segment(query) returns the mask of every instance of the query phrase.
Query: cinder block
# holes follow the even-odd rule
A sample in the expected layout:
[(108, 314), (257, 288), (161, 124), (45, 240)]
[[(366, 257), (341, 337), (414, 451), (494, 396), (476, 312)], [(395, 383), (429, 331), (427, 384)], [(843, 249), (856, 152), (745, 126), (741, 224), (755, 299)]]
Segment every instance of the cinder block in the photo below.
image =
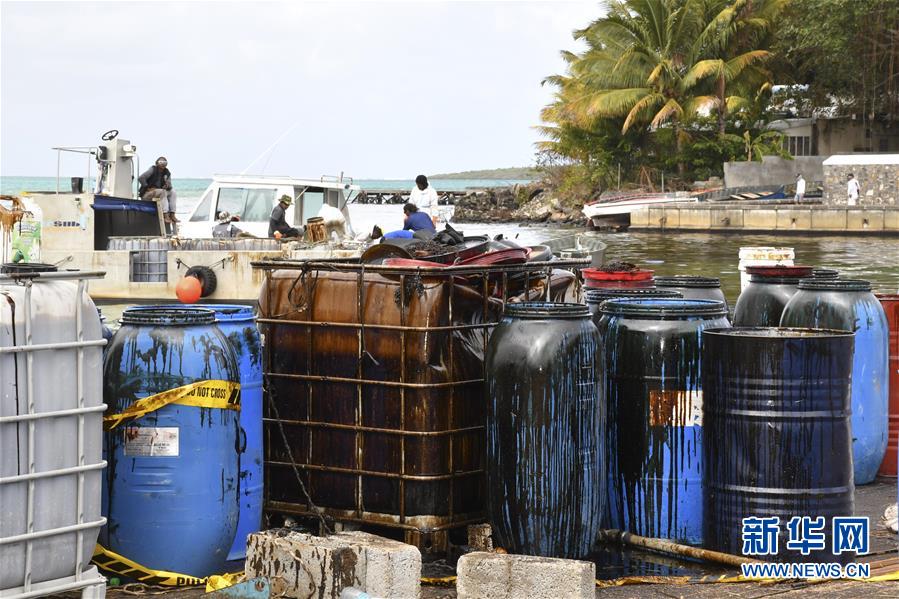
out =
[(462, 556), (457, 562), (457, 598), (462, 599), (516, 599), (524, 597), (531, 599), (555, 599), (563, 597), (573, 599), (593, 599), (595, 595), (595, 563), (584, 561), (530, 556), (475, 552)]
[(284, 529), (275, 529), (249, 535), (245, 571), (248, 579), (263, 576), (269, 578), (273, 595), (300, 599), (315, 598), (338, 599), (344, 587), (357, 587), (375, 598), (418, 598), (420, 590), (421, 555), (417, 547), (358, 531), (336, 533), (325, 538)]

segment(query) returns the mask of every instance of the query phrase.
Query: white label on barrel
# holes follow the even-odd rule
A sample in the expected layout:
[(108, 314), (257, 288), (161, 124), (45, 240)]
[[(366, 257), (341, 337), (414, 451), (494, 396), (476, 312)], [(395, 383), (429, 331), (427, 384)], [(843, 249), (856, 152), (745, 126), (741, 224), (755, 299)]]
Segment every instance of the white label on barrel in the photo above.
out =
[(179, 427), (126, 427), (123, 432), (125, 441), (124, 452), (126, 456), (178, 457), (179, 453)]
[(693, 426), (702, 426), (702, 390), (650, 390), (649, 395), (649, 426), (674, 426), (678, 427)]

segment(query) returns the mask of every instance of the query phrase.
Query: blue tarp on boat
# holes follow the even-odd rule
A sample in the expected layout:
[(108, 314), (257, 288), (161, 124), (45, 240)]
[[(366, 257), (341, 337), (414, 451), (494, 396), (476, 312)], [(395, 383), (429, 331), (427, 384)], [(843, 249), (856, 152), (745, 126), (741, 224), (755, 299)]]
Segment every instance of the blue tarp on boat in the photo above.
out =
[(106, 196), (94, 195), (94, 202), (92, 206), (95, 211), (133, 211), (157, 214), (157, 208), (156, 203), (151, 201), (135, 200)]

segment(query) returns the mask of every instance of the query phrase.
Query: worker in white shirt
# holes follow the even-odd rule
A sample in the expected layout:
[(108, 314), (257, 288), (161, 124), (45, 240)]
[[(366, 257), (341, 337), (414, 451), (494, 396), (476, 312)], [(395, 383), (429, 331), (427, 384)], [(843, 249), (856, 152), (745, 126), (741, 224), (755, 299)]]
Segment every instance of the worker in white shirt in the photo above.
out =
[(799, 203), (803, 200), (806, 188), (806, 183), (804, 179), (800, 173), (796, 175), (796, 184), (794, 200), (795, 202)]
[(429, 185), (428, 178), (424, 175), (418, 175), (415, 180), (416, 186), (411, 190), (409, 202), (416, 205), (419, 210), (429, 215), (436, 225), (436, 221), (438, 206), (438, 195), (435, 189)]
[(850, 173), (848, 176), (847, 190), (848, 200), (848, 206), (855, 206), (858, 200), (860, 193), (860, 186), (857, 179), (854, 178), (854, 174)]

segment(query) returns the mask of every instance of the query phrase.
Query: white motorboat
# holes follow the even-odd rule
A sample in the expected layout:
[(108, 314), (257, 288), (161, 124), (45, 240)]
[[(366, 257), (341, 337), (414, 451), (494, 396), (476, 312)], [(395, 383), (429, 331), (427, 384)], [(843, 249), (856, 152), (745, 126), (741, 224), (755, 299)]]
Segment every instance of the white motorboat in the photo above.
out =
[(662, 206), (669, 204), (694, 202), (699, 201), (687, 192), (655, 193), (637, 192), (610, 195), (585, 204), (582, 210), (585, 216), (597, 227), (607, 226), (614, 227), (626, 226), (630, 224), (630, 214), (637, 210), (649, 207)]
[[(181, 223), (176, 235), (167, 235), (160, 207), (154, 202), (137, 199), (135, 187), (139, 165), (135, 146), (110, 131), (96, 147), (54, 148), (59, 152), (80, 152), (94, 158), (99, 171), (95, 191), (86, 192), (73, 180), (73, 192), (57, 192), (28, 192), (20, 196), (27, 214), (13, 229), (11, 237), (13, 252), (8, 252), (9, 258), (57, 265), (61, 268), (106, 272), (105, 278), (91, 281), (90, 294), (97, 302), (174, 301), (176, 284), (189, 273), (202, 281), (204, 302), (256, 302), (264, 275), (251, 267), (251, 262), (281, 258), (293, 260), (358, 257), (364, 245), (353, 241), (347, 202), (360, 189), (348, 179), (323, 177), (316, 179), (246, 175), (216, 175), (190, 216)], [(269, 216), (279, 197), (287, 193), (295, 200), (286, 213), (287, 221), (297, 227), (316, 215), (324, 204), (341, 210), (346, 220), (346, 232), (342, 239), (329, 238), (312, 244), (301, 240), (283, 241), (267, 238)], [(235, 225), (244, 235), (225, 239), (212, 239), (212, 229), (223, 211), (242, 216)]]

